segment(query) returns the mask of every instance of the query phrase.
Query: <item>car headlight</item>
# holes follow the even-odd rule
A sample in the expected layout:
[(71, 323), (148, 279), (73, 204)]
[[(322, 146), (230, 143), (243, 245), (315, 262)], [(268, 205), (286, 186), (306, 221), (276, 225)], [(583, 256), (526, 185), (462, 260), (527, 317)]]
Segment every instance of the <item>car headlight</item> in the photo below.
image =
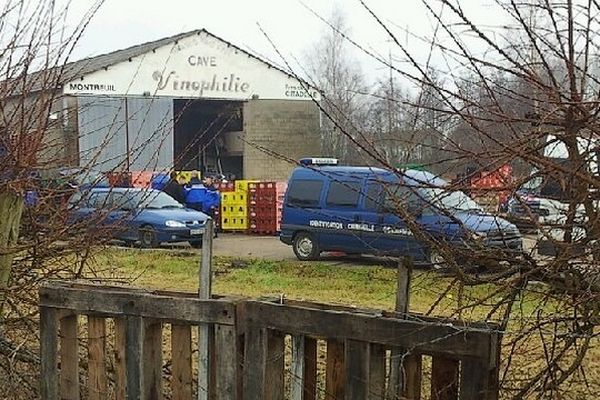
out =
[(176, 228), (182, 227), (186, 227), (186, 224), (182, 222), (173, 220), (167, 220), (165, 223), (166, 226)]

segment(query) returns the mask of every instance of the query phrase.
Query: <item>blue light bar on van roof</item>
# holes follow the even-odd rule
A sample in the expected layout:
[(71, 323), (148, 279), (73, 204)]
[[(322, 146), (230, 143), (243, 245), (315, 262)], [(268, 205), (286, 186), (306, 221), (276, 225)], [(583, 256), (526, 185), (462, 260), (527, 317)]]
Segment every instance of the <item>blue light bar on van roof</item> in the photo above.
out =
[(325, 165), (337, 165), (338, 163), (338, 159), (334, 158), (304, 158), (299, 160), (299, 164), (307, 166), (312, 165), (316, 165), (320, 166)]

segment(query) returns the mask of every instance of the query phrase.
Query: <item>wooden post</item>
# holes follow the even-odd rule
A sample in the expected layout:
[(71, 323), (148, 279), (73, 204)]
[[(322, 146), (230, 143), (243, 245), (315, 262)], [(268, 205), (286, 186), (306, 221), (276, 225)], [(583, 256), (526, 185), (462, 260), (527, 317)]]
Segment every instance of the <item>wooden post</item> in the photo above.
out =
[(285, 392), (284, 382), (285, 362), (285, 350), (284, 335), (279, 332), (271, 330), (267, 330), (267, 339), (265, 365), (265, 379), (264, 400), (283, 400)]
[(148, 399), (158, 400), (162, 399), (162, 325), (160, 321), (149, 319), (143, 320), (143, 338), (141, 362), (143, 374), (142, 375), (142, 399)]
[(326, 376), (326, 387), (325, 400), (333, 400), (344, 399), (345, 375), (344, 346), (344, 342), (334, 339), (328, 339), (327, 344)]
[[(420, 400), (421, 384), (422, 360), (421, 355), (413, 354), (406, 354), (406, 349), (396, 348), (392, 348), (390, 356), (390, 362), (388, 386), (387, 391), (387, 399), (392, 400), (399, 399)], [(398, 264), (397, 284), (396, 301), (395, 310), (405, 316), (409, 313), (410, 294), (410, 286), (412, 275), (412, 263), (409, 257), (404, 257)]]
[(79, 365), (78, 342), (78, 318), (76, 314), (72, 314), (62, 318), (60, 321), (60, 334), (61, 338), (60, 353), (60, 361), (61, 365), (60, 378), (60, 385), (61, 399), (66, 400), (79, 400), (80, 396), (79, 383)]
[(346, 388), (345, 395), (347, 400), (369, 400), (369, 343), (355, 340), (346, 340), (346, 347), (345, 359), (346, 371)]
[(126, 398), (129, 400), (137, 400), (141, 399), (142, 387), (141, 369), (142, 335), (142, 318), (135, 316), (127, 316), (126, 339), (126, 355), (125, 359), (126, 363)]
[(385, 398), (385, 383), (386, 355), (385, 346), (370, 343), (369, 346), (369, 388), (368, 386), (369, 391), (368, 395), (370, 400), (380, 400)]
[(457, 360), (442, 356), (433, 356), (432, 361), (431, 396), (431, 400), (458, 400), (458, 395), (459, 363)]
[(106, 325), (104, 317), (98, 317), (88, 316), (88, 377), (89, 375), (88, 384), (89, 389), (88, 398), (94, 400), (98, 400), (105, 399), (108, 395), (108, 384), (105, 359), (106, 353)]
[(192, 399), (192, 360), (191, 337), (191, 325), (186, 325), (172, 324), (171, 340), (172, 358), (172, 387), (174, 400), (188, 400)]
[(40, 377), (41, 381), (40, 386), (42, 400), (51, 400), (59, 398), (58, 377), (58, 331), (57, 310), (49, 307), (40, 307), (40, 342), (41, 364)]
[(114, 318), (115, 336), (114, 357), (115, 363), (115, 396), (116, 400), (126, 400), (126, 366), (125, 362), (126, 344), (126, 318)]
[(291, 390), (291, 400), (314, 400), (316, 397), (316, 372), (317, 343), (315, 339), (300, 335), (294, 335), (292, 339)]
[(215, 325), (215, 335), (214, 363), (213, 367), (215, 376), (214, 385), (215, 398), (221, 400), (235, 400), (237, 396), (237, 340), (234, 327), (222, 325)]
[[(198, 365), (198, 400), (207, 400), (210, 398), (211, 388), (211, 377), (211, 348), (210, 344), (213, 340), (213, 327), (209, 324), (200, 324), (198, 327), (198, 350), (199, 354)], [(212, 248), (214, 232), (214, 223), (212, 219), (208, 219), (205, 225), (205, 230), (202, 241), (203, 241), (202, 247), (201, 262), (199, 272), (199, 297), (202, 299), (211, 299), (212, 263)]]

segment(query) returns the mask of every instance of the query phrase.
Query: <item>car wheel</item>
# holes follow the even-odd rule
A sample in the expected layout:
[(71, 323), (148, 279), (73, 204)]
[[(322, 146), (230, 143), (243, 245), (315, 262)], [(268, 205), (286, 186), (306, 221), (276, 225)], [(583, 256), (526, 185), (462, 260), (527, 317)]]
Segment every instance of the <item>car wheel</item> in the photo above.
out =
[(149, 225), (145, 225), (140, 228), (138, 232), (139, 241), (142, 248), (150, 248), (157, 247), (159, 243), (157, 239), (157, 235), (155, 229)]
[(200, 240), (195, 240), (189, 241), (190, 246), (193, 248), (197, 249), (201, 249), (202, 247), (203, 242), (200, 238)]
[(306, 232), (299, 232), (295, 237), (293, 243), (293, 250), (297, 258), (302, 261), (313, 260), (317, 259), (320, 254), (320, 252), (318, 244), (312, 235)]

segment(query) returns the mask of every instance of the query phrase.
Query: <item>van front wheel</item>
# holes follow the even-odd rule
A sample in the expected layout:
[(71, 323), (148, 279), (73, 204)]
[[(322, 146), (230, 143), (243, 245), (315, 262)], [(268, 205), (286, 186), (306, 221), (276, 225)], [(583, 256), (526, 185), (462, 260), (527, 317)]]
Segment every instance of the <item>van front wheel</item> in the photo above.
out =
[(318, 244), (312, 235), (306, 232), (299, 232), (295, 237), (293, 243), (293, 250), (295, 254), (298, 259), (303, 261), (314, 260), (318, 258), (320, 252)]

